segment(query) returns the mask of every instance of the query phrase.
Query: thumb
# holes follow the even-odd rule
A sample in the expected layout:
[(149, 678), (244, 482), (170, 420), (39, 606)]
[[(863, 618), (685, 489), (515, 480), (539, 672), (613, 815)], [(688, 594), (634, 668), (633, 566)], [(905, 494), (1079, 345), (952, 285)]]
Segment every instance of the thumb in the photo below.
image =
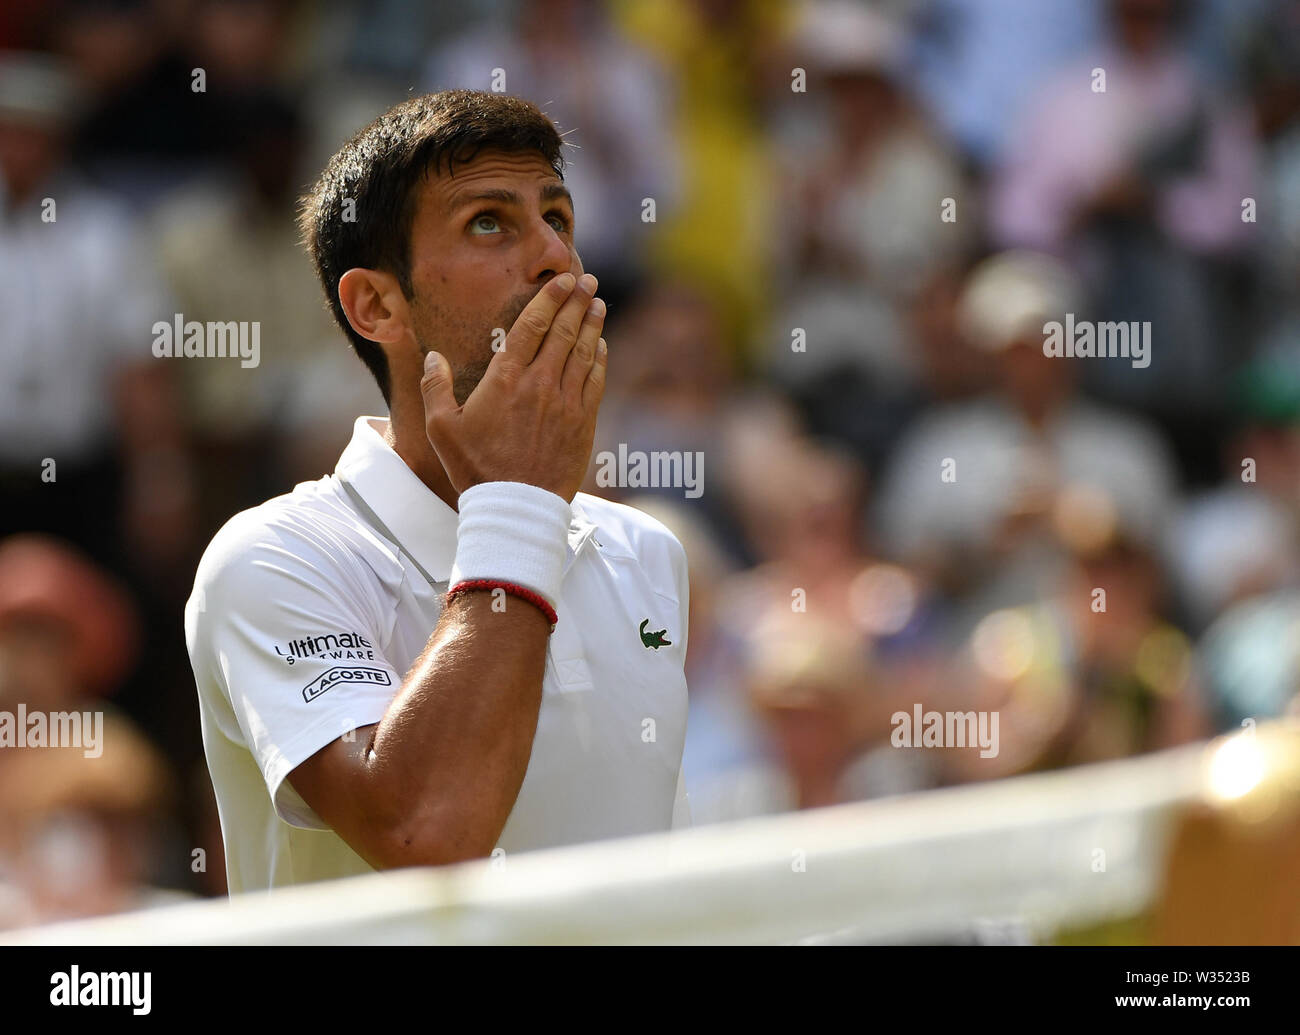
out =
[(425, 355), (424, 372), (420, 384), (426, 415), (447, 414), (458, 408), (453, 391), (453, 380), (450, 365), (440, 353), (431, 351)]

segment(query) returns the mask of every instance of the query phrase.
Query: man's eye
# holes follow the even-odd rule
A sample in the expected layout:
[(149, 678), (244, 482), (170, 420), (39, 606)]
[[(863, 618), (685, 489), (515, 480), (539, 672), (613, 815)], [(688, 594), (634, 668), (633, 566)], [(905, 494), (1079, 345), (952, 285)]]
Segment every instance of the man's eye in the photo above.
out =
[(561, 214), (553, 214), (547, 217), (552, 220), (557, 231), (562, 233), (569, 232), (571, 228), (570, 223), (567, 217)]
[(484, 214), (476, 216), (472, 221), (469, 228), (472, 233), (479, 234), (484, 234), (496, 232), (498, 228), (498, 222), (496, 218), (489, 215)]

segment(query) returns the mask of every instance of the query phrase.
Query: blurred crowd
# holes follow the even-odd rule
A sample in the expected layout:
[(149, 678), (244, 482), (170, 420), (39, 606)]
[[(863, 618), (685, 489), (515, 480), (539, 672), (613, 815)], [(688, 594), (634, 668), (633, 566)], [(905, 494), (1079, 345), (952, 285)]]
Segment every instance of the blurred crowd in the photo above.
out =
[[(1144, 753), (1288, 713), (1300, 688), (1300, 2), (1290, 0), (457, 0), (7, 0), (0, 20), (0, 711), (80, 709), (105, 713), (104, 751), (0, 749), (0, 927), (224, 891), (224, 867), (180, 617), (199, 554), (230, 515), (332, 470), (357, 415), (385, 413), (381, 397), (331, 322), (293, 224), (297, 197), (344, 138), (411, 91), (499, 87), (537, 102), (566, 134), (580, 250), (609, 304), (610, 378), (595, 449), (701, 452), (705, 491), (586, 488), (645, 508), (675, 530), (690, 557), (689, 718), (684, 767), (696, 824), (851, 801)], [(261, 364), (155, 357), (152, 326), (174, 318), (261, 322)], [(1000, 749), (897, 747), (893, 715), (923, 710), (997, 713)], [(1149, 326), (1149, 360), (1045, 356), (1044, 323), (1067, 319)]]

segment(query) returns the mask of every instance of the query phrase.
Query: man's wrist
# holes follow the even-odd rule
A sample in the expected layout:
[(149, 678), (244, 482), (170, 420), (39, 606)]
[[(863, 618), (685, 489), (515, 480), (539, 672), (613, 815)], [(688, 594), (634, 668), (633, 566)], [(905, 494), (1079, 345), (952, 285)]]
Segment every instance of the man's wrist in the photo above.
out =
[(522, 586), (538, 594), (554, 608), (559, 597), (571, 511), (569, 503), (551, 491), (521, 482), (494, 481), (474, 485), (460, 494), (456, 557), (450, 577), (451, 586), (471, 579), (493, 579)]

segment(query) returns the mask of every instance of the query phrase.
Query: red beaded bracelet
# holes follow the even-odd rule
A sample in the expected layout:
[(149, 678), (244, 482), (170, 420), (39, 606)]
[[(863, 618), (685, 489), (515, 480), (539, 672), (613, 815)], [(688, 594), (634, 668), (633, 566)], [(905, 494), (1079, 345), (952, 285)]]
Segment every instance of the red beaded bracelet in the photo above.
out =
[(499, 589), (516, 596), (538, 607), (544, 614), (550, 624), (550, 631), (554, 632), (558, 619), (557, 612), (541, 595), (520, 585), (499, 580), (485, 579), (467, 579), (460, 582), (450, 589), (445, 599), (448, 605), (457, 594), (472, 590), (488, 590)]

